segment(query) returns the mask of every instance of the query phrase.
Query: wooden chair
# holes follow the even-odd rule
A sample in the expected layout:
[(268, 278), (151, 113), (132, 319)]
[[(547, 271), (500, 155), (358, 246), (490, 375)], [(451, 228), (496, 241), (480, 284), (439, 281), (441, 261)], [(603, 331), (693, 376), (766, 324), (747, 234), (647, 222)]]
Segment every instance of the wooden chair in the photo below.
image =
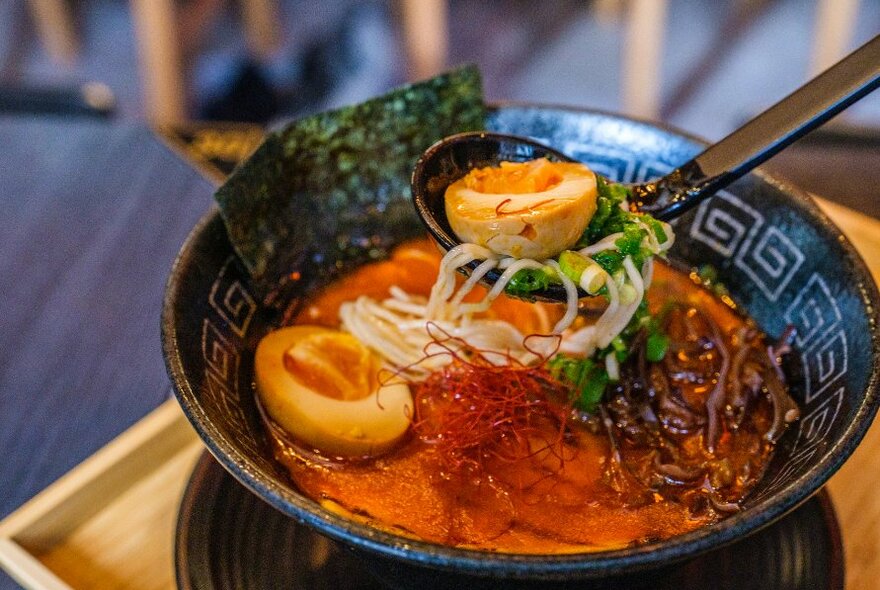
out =
[[(188, 53), (192, 50), (197, 33), (216, 13), (222, 6), (222, 0), (204, 0), (190, 4), (189, 14), (181, 14), (173, 0), (130, 0), (133, 20), (137, 38), (148, 118), (155, 123), (163, 125), (182, 122), (187, 119), (187, 89), (184, 63)], [(278, 13), (277, 0), (238, 0), (241, 6), (244, 28), (250, 51), (260, 57), (265, 57), (277, 48), (281, 36)]]
[(446, 65), (448, 48), (448, 8), (446, 0), (400, 0), (401, 23), (407, 59), (408, 75), (411, 80), (419, 80), (435, 75), (444, 69)]
[(841, 59), (848, 51), (856, 25), (860, 0), (818, 0), (817, 4), (815, 33), (810, 70), (810, 77), (817, 75)]
[[(184, 121), (187, 117), (184, 65), (194, 34), (222, 6), (223, 0), (201, 0), (190, 3), (189, 14), (185, 16), (173, 0), (130, 0), (138, 47), (147, 114), (152, 121), (163, 124)], [(596, 17), (606, 20), (623, 18), (621, 93), (622, 110), (633, 115), (656, 119), (661, 115), (662, 81), (660, 77), (668, 0), (594, 0), (592, 7)], [(410, 79), (422, 79), (438, 73), (446, 66), (448, 47), (448, 0), (397, 0), (400, 8), (401, 24)], [(816, 25), (813, 43), (810, 76), (819, 73), (845, 54), (855, 28), (860, 0), (817, 0)], [(48, 53), (59, 63), (68, 64), (74, 61), (79, 46), (69, 0), (28, 0), (39, 34)], [(261, 57), (271, 54), (280, 40), (277, 0), (238, 0), (241, 6), (244, 27), (250, 51)], [(734, 0), (740, 4), (749, 0)]]
[[(222, 6), (222, 0), (201, 0), (189, 3), (186, 10), (179, 9), (175, 0), (130, 0), (132, 19), (136, 35), (142, 82), (148, 119), (161, 124), (179, 122), (187, 119), (185, 72), (186, 55), (192, 47), (193, 32), (201, 28)], [(69, 0), (27, 0), (37, 32), (46, 51), (57, 63), (70, 66), (74, 63), (80, 47), (74, 24), (74, 14)], [(245, 32), (250, 51), (261, 58), (268, 55), (277, 47), (280, 37), (277, 0), (237, 0), (240, 4)]]
[(29, 7), (39, 36), (47, 52), (56, 62), (70, 66), (76, 59), (79, 43), (75, 29), (72, 8), (67, 0), (28, 0)]
[[(133, 18), (136, 29), (149, 118), (158, 123), (171, 123), (186, 119), (186, 88), (183, 68), (186, 52), (179, 39), (190, 35), (180, 33), (183, 26), (193, 30), (212, 15), (211, 8), (190, 18), (181, 18), (174, 6), (174, 0), (131, 0)], [(435, 75), (445, 67), (448, 47), (447, 0), (400, 0), (401, 24), (408, 64), (410, 79), (421, 79)], [(256, 55), (262, 57), (268, 56), (276, 49), (281, 36), (278, 27), (277, 0), (239, 0), (250, 50)], [(201, 0), (216, 8), (222, 0)]]
[(660, 111), (662, 83), (660, 76), (662, 61), (662, 49), (666, 24), (667, 0), (629, 0), (623, 40), (623, 51), (621, 69), (621, 106), (623, 111), (634, 116), (656, 119)]

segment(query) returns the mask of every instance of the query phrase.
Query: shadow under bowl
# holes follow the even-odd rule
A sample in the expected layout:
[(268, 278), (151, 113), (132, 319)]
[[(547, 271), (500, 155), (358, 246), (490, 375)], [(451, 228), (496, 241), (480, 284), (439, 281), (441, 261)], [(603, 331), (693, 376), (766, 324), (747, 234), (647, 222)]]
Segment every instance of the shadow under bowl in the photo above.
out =
[[(614, 551), (559, 555), (503, 554), (455, 548), (417, 541), (357, 523), (333, 513), (298, 492), (274, 460), (252, 394), (252, 357), (257, 340), (277, 322), (277, 315), (260, 303), (231, 247), (218, 212), (212, 209), (195, 227), (182, 249), (169, 278), (162, 317), (163, 348), (168, 370), (182, 408), (213, 455), (241, 483), (278, 510), (367, 555), (374, 566), (423, 589), (482, 578), (530, 581), (594, 579), (661, 567), (737, 540), (780, 518), (814, 494), (854, 450), (868, 428), (877, 409), (880, 356), (877, 289), (864, 263), (842, 234), (803, 193), (758, 172), (745, 177), (674, 222), (677, 239), (670, 256), (688, 266), (713, 265), (734, 298), (768, 335), (778, 336), (788, 324), (797, 328), (796, 344), (803, 373), (792, 376), (791, 390), (803, 413), (781, 439), (765, 476), (744, 502), (742, 511), (716, 524), (660, 542)], [(540, 106), (505, 105), (490, 109), (487, 129), (532, 137), (588, 164), (592, 169), (616, 182), (639, 182), (662, 175), (701, 151), (701, 141), (666, 128), (600, 112)], [(338, 236), (290, 243), (300, 280), (287, 294), (294, 304), (308, 300), (309, 293), (335, 277), (325, 269), (344, 259), (343, 269), (370, 259), (370, 243), (392, 243), (421, 234), (420, 224), (414, 212), (410, 221), (381, 227), (381, 236)], [(317, 225), (333, 226), (331, 217), (339, 213), (306, 198), (301, 205)]]

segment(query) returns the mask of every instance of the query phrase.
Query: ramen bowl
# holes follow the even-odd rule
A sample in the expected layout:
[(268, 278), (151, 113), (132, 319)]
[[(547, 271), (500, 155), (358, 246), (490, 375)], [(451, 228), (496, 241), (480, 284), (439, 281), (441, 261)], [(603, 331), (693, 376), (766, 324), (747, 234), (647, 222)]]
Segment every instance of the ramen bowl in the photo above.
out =
[[(791, 324), (797, 329), (795, 344), (801, 370), (790, 377), (791, 394), (801, 406), (801, 418), (782, 436), (765, 476), (742, 503), (742, 510), (718, 523), (666, 540), (613, 551), (555, 555), (527, 555), (496, 553), (444, 546), (404, 537), (345, 518), (298, 492), (283, 469), (274, 459), (252, 392), (253, 351), (260, 337), (281, 321), (277, 305), (269, 305), (256, 293), (231, 246), (218, 211), (209, 211), (189, 235), (170, 274), (163, 311), (162, 331), (165, 359), (179, 402), (208, 449), (237, 480), (276, 509), (365, 555), (372, 567), (394, 583), (425, 588), (468, 585), (527, 584), (604, 578), (661, 568), (744, 537), (787, 514), (817, 491), (856, 448), (876, 412), (880, 366), (877, 323), (878, 291), (866, 267), (849, 242), (805, 194), (759, 172), (746, 176), (673, 223), (678, 238), (670, 257), (688, 266), (712, 265), (736, 302), (773, 338)], [(617, 182), (639, 182), (661, 175), (695, 155), (703, 145), (699, 140), (663, 127), (604, 113), (555, 107), (504, 105), (489, 110), (488, 129), (533, 137), (587, 163), (595, 171)], [(375, 218), (362, 232), (326, 235), (313, 228), (332, 228), (340, 211), (307, 195), (290, 206), (301, 209), (310, 229), (287, 243), (297, 282), (287, 285), (283, 295), (288, 310), (347, 269), (376, 257), (386, 246), (424, 234), (415, 214), (383, 225), (382, 208), (367, 208)]]

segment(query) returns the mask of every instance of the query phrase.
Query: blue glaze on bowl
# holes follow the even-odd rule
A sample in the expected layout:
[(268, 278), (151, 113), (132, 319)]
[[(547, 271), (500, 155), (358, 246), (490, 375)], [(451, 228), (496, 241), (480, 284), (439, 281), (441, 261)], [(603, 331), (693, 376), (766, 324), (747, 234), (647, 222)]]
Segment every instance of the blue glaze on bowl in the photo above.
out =
[[(876, 413), (880, 370), (877, 322), (877, 289), (861, 259), (840, 232), (804, 194), (758, 172), (745, 177), (675, 222), (677, 240), (672, 257), (688, 265), (713, 264), (732, 295), (769, 335), (778, 335), (788, 323), (798, 327), (797, 345), (803, 372), (792, 385), (793, 396), (801, 403), (802, 417), (782, 438), (765, 477), (745, 502), (743, 511), (715, 525), (663, 541), (626, 549), (586, 554), (539, 556), (494, 553), (452, 548), (405, 538), (346, 520), (298, 493), (273, 459), (254, 406), (250, 378), (253, 346), (278, 316), (251, 293), (246, 274), (234, 256), (217, 211), (210, 211), (190, 234), (170, 275), (162, 318), (163, 345), (167, 366), (181, 406), (212, 453), (243, 485), (282, 512), (371, 556), (374, 565), (419, 588), (452, 586), (482, 578), (531, 581), (592, 579), (665, 566), (743, 537), (778, 519), (815, 493), (853, 451)], [(701, 141), (662, 127), (609, 114), (564, 108), (506, 105), (493, 109), (487, 122), (491, 130), (529, 136), (548, 143), (615, 180), (633, 182), (661, 175), (699, 152)], [(351, 263), (351, 251), (331, 239), (291, 245), (302, 262), (300, 281), (285, 293), (295, 304), (332, 277), (315, 269), (343, 259)], [(418, 233), (419, 223), (413, 213), (412, 224), (383, 228), (379, 242), (391, 243)], [(318, 202), (307, 202), (302, 210), (335, 215)], [(364, 236), (346, 236), (355, 248), (364, 243)]]

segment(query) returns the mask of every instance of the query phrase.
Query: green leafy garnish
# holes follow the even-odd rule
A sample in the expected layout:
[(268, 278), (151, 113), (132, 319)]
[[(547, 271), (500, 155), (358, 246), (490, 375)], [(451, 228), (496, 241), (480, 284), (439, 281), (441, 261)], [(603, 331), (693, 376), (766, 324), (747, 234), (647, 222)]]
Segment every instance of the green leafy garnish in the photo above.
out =
[(628, 357), (630, 349), (628, 339), (624, 338), (622, 334), (613, 339), (610, 345), (618, 361), (620, 362), (624, 361)]
[(703, 286), (707, 288), (717, 296), (721, 297), (729, 295), (729, 292), (725, 285), (719, 280), (718, 271), (715, 267), (709, 264), (704, 264), (697, 269), (697, 274)]
[(570, 387), (575, 407), (584, 412), (593, 413), (601, 402), (611, 381), (605, 367), (605, 357), (612, 353), (620, 364), (625, 362), (630, 356), (634, 339), (643, 330), (646, 334), (646, 359), (650, 362), (661, 362), (668, 351), (670, 341), (668, 336), (661, 331), (659, 318), (650, 314), (644, 300), (627, 326), (607, 347), (596, 351), (593, 355), (587, 358), (577, 358), (561, 353), (556, 355), (548, 361), (548, 367), (553, 377)]
[[(625, 185), (611, 182), (597, 174), (597, 209), (585, 230), (575, 246), (576, 250), (592, 245), (613, 234), (624, 234), (615, 240), (613, 248), (589, 255), (609, 274), (613, 276), (622, 269), (623, 261), (628, 255), (637, 268), (641, 268), (645, 261), (655, 254), (646, 238), (652, 233), (656, 241), (654, 246), (668, 242), (669, 237), (662, 223), (649, 215), (631, 212), (624, 206), (631, 193)], [(563, 273), (577, 283), (580, 275), (590, 262), (576, 251), (565, 251), (557, 258)], [(521, 290), (508, 288), (507, 292), (512, 295), (520, 296)], [(603, 287), (597, 290), (597, 294), (605, 295), (608, 291)]]
[(523, 269), (515, 273), (506, 286), (505, 291), (511, 295), (522, 298), (529, 298), (533, 292), (545, 290), (554, 280), (552, 276), (542, 269)]
[(613, 250), (606, 250), (593, 255), (592, 257), (609, 275), (613, 275), (621, 269), (622, 269), (624, 257), (621, 253)]
[(659, 243), (663, 243), (667, 242), (669, 238), (661, 222), (649, 215), (642, 215), (641, 220), (652, 229)]
[(570, 386), (572, 390), (574, 405), (584, 412), (591, 413), (595, 411), (603, 396), (609, 381), (608, 375), (604, 367), (590, 358), (580, 359), (568, 356), (564, 354), (558, 354), (549, 361), (549, 369), (554, 378)]
[(661, 332), (650, 332), (647, 338), (646, 345), (646, 360), (653, 362), (657, 362), (662, 361), (665, 356), (669, 346), (669, 337)]
[(647, 232), (643, 228), (636, 224), (632, 223), (627, 223), (623, 229), (623, 236), (615, 240), (615, 244), (618, 248), (620, 253), (626, 256), (633, 256), (634, 258), (640, 256), (642, 240), (647, 236)]
[(632, 214), (621, 208), (621, 204), (630, 197), (630, 191), (623, 185), (609, 182), (603, 177), (597, 174), (597, 209), (584, 233), (575, 248), (582, 248), (594, 243), (606, 236), (623, 230), (623, 226)]
[(669, 347), (670, 341), (669, 337), (662, 331), (661, 324), (663, 319), (670, 310), (669, 306), (665, 306), (658, 315), (649, 315), (646, 310), (640, 322), (647, 333), (646, 346), (646, 359), (651, 362), (659, 362), (664, 359)]

